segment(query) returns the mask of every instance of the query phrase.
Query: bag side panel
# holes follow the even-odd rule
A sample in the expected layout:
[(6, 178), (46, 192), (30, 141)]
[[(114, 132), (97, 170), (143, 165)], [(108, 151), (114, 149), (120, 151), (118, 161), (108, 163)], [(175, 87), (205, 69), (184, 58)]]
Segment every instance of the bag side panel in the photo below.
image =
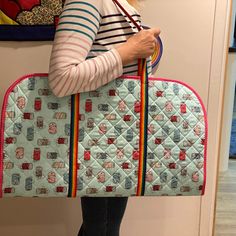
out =
[(3, 193), (3, 197), (13, 197), (17, 196), (32, 197), (66, 196), (68, 188), (69, 159), (68, 151), (70, 140), (70, 97), (58, 98), (52, 94), (48, 84), (47, 74), (34, 74), (26, 76), (13, 87), (5, 100), (5, 104), (3, 108), (4, 118), (4, 128), (0, 134), (4, 141), (3, 147), (3, 181), (2, 185)]
[(96, 91), (80, 94), (80, 115), (82, 118), (79, 123), (79, 145), (78, 143), (80, 168), (78, 171), (78, 178), (80, 182), (77, 193), (78, 196), (136, 196), (138, 162), (139, 154), (139, 145), (140, 89), (140, 81), (138, 76), (133, 79), (119, 78), (109, 83)]
[(206, 159), (207, 137), (207, 127), (206, 112), (200, 97), (188, 86), (183, 83), (167, 79), (153, 78), (149, 80), (149, 110), (148, 143), (148, 148), (145, 195), (168, 195), (172, 196), (179, 195), (200, 195), (204, 192), (206, 177)]

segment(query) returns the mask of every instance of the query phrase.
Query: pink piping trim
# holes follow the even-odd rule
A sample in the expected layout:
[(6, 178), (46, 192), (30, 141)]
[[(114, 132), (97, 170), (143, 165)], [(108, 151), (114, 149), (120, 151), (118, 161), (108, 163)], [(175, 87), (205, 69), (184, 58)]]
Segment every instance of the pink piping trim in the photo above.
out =
[(23, 80), (33, 76), (46, 76), (49, 74), (47, 73), (35, 73), (33, 74), (28, 74), (21, 77), (14, 82), (7, 90), (4, 96), (2, 108), (1, 113), (1, 118), (0, 137), (0, 198), (2, 198), (3, 194), (3, 188), (2, 190), (3, 180), (3, 155), (4, 137), (4, 123), (6, 115), (6, 111), (7, 103), (9, 95), (15, 86)]
[[(7, 103), (8, 97), (11, 92), (15, 86), (23, 80), (34, 76), (48, 76), (48, 73), (35, 73), (31, 74), (28, 74), (21, 77), (14, 82), (7, 90), (4, 96), (4, 97), (1, 116), (0, 139), (0, 197), (2, 197), (3, 193), (2, 194), (3, 173), (3, 155), (4, 135), (4, 123), (6, 112)], [(205, 191), (206, 181), (206, 174), (207, 168), (206, 170), (207, 152), (208, 132), (208, 126), (207, 113), (202, 100), (200, 96), (198, 94), (192, 87), (185, 83), (184, 82), (171, 79), (149, 77), (149, 80), (155, 80), (166, 81), (175, 82), (183, 85), (190, 89), (197, 97), (198, 98), (203, 109), (204, 114), (205, 126), (205, 139), (204, 160), (204, 181), (202, 189), (202, 194), (200, 195), (204, 195)], [(126, 78), (133, 79), (137, 80), (140, 79), (140, 76), (122, 76), (119, 78)]]

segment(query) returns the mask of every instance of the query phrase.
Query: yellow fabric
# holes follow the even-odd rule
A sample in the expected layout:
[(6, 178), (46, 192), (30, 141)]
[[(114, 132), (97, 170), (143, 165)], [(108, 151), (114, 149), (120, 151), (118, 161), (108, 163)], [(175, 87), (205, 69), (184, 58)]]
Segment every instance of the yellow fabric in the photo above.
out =
[(0, 10), (0, 24), (6, 24), (10, 25), (8, 24), (13, 25), (18, 25), (18, 23), (13, 20), (6, 15)]

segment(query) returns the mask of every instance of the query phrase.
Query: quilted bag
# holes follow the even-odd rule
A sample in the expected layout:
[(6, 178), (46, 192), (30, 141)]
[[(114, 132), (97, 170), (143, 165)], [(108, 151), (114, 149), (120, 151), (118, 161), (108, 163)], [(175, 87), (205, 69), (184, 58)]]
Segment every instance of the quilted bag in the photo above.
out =
[(0, 188), (2, 197), (19, 196), (62, 196), (139, 196), (176, 195), (200, 195), (204, 193), (206, 174), (207, 123), (206, 114), (202, 101), (195, 91), (187, 85), (181, 82), (167, 79), (155, 78), (149, 78), (148, 85), (148, 101), (145, 134), (142, 130), (142, 103), (144, 99), (140, 91), (142, 86), (140, 76), (124, 77), (118, 78), (97, 90), (60, 98), (55, 97), (50, 90), (48, 85), (47, 74), (34, 74), (25, 76), (17, 80), (7, 91), (4, 98), (1, 121), (0, 174)]
[(87, 196), (91, 197), (152, 196), (189, 196), (204, 195), (206, 179), (207, 129), (207, 117), (204, 105), (200, 97), (195, 90), (183, 82), (164, 78), (147, 77), (146, 59), (139, 60), (139, 76), (122, 76), (95, 90), (61, 98), (54, 96), (48, 85), (48, 74), (33, 74), (24, 76), (15, 81), (5, 93), (1, 116), (0, 143), (0, 197), (75, 197)]

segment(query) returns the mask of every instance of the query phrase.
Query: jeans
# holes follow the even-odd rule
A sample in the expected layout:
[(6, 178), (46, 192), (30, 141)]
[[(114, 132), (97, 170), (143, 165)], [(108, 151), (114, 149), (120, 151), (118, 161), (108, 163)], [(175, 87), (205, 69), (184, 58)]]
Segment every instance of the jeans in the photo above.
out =
[(122, 219), (127, 205), (128, 197), (80, 197), (81, 201), (82, 213), (83, 221), (79, 231), (78, 236), (119, 236), (119, 232)]

